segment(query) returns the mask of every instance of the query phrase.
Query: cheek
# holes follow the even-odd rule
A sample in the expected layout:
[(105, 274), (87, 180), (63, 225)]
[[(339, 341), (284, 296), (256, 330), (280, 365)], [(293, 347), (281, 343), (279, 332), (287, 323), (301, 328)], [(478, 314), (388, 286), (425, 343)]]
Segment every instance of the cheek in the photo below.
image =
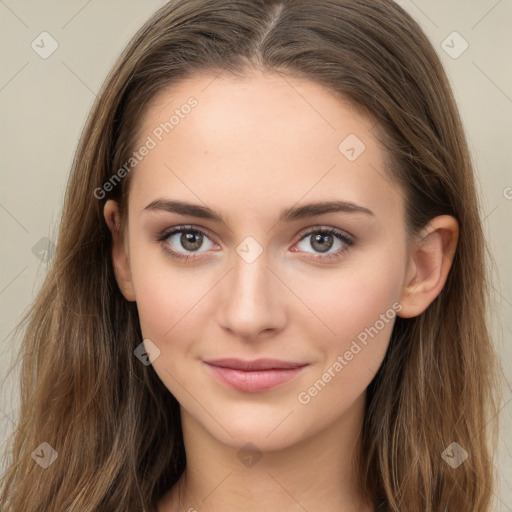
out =
[(383, 361), (389, 342), (397, 312), (401, 309), (398, 299), (400, 295), (405, 260), (393, 250), (381, 250), (379, 258), (365, 261), (361, 258), (357, 265), (316, 281), (313, 288), (309, 279), (299, 282), (300, 295), (307, 298), (307, 304), (316, 316), (302, 316), (300, 332), (308, 338), (310, 344), (320, 354), (318, 366), (306, 385), (302, 388), (303, 395), (298, 397), (298, 402), (307, 406), (308, 412), (324, 411), (326, 421), (342, 412), (366, 389)]
[[(367, 328), (373, 326), (392, 306), (400, 297), (406, 260), (402, 252), (393, 248), (393, 243), (380, 246), (379, 250), (363, 252), (356, 254), (339, 267), (326, 272), (302, 274), (300, 279), (295, 279), (294, 291), (304, 300), (312, 314), (296, 316), (304, 321), (303, 327), (309, 326), (309, 332), (313, 335), (313, 328), (326, 342), (326, 352), (331, 352), (330, 348), (343, 349), (345, 344)], [(377, 326), (382, 328), (381, 321)]]
[[(157, 343), (166, 344), (171, 340), (175, 341), (180, 339), (195, 338), (194, 331), (198, 326), (197, 318), (201, 311), (201, 299), (208, 291), (204, 281), (198, 281), (193, 279), (188, 275), (175, 270), (161, 269), (154, 267), (147, 266), (134, 276), (137, 305), (142, 332), (145, 338), (155, 339)], [(185, 332), (187, 337), (182, 338)]]
[[(386, 309), (372, 307), (377, 314), (370, 314), (369, 309), (356, 318), (358, 312), (348, 311), (339, 315), (340, 321), (335, 326), (338, 335), (331, 346), (324, 346), (325, 359), (310, 374), (295, 395), (296, 408), (305, 431), (311, 433), (318, 432), (341, 418), (350, 417), (350, 412), (359, 402), (381, 365), (388, 346), (396, 313), (391, 305)], [(387, 322), (379, 318), (381, 310), (388, 315)], [(358, 332), (354, 335), (348, 335), (348, 331)], [(368, 318), (368, 322), (362, 321), (362, 317)], [(345, 322), (341, 321), (342, 316)]]
[(131, 275), (134, 288), (142, 333), (144, 338), (148, 338), (160, 345), (165, 340), (173, 337), (175, 331), (187, 324), (197, 313), (195, 309), (201, 297), (206, 292), (204, 280), (194, 279), (189, 270), (185, 271), (171, 262), (169, 258), (156, 244), (147, 243), (134, 244), (130, 249)]

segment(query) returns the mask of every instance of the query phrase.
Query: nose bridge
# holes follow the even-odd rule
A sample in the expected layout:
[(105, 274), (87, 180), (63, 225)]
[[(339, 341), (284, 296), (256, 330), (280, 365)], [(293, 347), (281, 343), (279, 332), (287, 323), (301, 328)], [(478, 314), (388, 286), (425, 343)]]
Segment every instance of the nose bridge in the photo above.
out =
[(267, 268), (268, 258), (262, 254), (253, 261), (248, 261), (239, 255), (236, 257), (231, 281), (232, 293), (238, 297), (238, 302), (247, 302), (250, 304), (255, 304), (256, 300), (265, 301), (270, 297), (264, 297), (270, 293), (269, 282), (268, 284), (270, 271)]
[(248, 245), (241, 244), (237, 249), (237, 253), (233, 255), (233, 269), (226, 280), (222, 303), (220, 307), (222, 326), (242, 337), (251, 337), (264, 330), (275, 329), (282, 326), (285, 318), (282, 299), (283, 295), (276, 288), (276, 281), (272, 273), (266, 266), (270, 264), (267, 252), (261, 249), (255, 254), (256, 247), (249, 240)]

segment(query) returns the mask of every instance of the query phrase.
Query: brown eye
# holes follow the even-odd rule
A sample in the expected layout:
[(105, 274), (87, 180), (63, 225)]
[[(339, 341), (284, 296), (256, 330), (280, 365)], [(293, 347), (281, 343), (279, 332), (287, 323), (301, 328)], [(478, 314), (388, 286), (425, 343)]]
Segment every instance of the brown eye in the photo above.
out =
[(189, 231), (187, 232), (182, 232), (180, 239), (180, 243), (183, 248), (189, 251), (195, 251), (200, 248), (203, 242), (203, 234), (197, 231)]
[(296, 244), (297, 250), (307, 253), (313, 253), (308, 258), (318, 260), (336, 258), (340, 257), (354, 244), (354, 240), (343, 232), (334, 228), (317, 228), (304, 234), (298, 244)]
[(310, 243), (312, 247), (316, 250), (320, 252), (326, 252), (333, 246), (334, 240), (333, 235), (329, 234), (318, 234), (314, 235), (310, 235), (311, 239)]
[(201, 257), (201, 253), (210, 251), (215, 245), (207, 234), (202, 229), (186, 226), (178, 226), (173, 228), (165, 230), (155, 239), (161, 243), (164, 250), (172, 256), (179, 259), (183, 259)]

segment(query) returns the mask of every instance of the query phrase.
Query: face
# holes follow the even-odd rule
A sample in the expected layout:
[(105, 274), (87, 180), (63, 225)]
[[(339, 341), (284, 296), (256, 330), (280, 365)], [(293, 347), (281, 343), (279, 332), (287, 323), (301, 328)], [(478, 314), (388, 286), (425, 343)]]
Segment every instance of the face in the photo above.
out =
[[(372, 122), (316, 83), (266, 73), (245, 78), (205, 75), (184, 81), (157, 96), (142, 118), (138, 148), (151, 138), (154, 144), (132, 172), (128, 212), (125, 296), (136, 300), (143, 336), (160, 350), (153, 362), (154, 370), (185, 411), (212, 436), (236, 448), (250, 441), (261, 449), (277, 449), (300, 441), (342, 420), (361, 399), (385, 356), (404, 285), (408, 256), (402, 191), (386, 177), (383, 165), (384, 154), (372, 134)], [(255, 359), (270, 358), (303, 365), (300, 369), (251, 372), (215, 369), (204, 361), (221, 358)], [(192, 108), (183, 107), (191, 96), (197, 100)], [(172, 129), (161, 129), (174, 114)]]

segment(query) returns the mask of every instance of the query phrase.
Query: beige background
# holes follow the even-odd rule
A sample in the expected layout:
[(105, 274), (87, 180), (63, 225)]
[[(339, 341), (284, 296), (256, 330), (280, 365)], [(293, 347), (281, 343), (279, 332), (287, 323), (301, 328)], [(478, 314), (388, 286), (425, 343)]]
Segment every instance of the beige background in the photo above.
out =
[[(163, 2), (159, 0), (124, 0), (42, 1), (0, 0), (0, 37), (1, 67), (0, 71), (1, 157), (0, 224), (2, 229), (0, 291), (2, 313), (0, 321), (0, 379), (6, 378), (0, 398), (0, 443), (4, 444), (7, 433), (16, 427), (17, 391), (16, 373), (7, 374), (16, 345), (11, 333), (20, 315), (32, 300), (45, 273), (44, 253), (46, 238), (54, 240), (68, 174), (78, 139), (96, 93), (117, 56), (136, 30)], [(496, 496), (496, 511), (512, 511), (512, 276), (510, 264), (512, 207), (512, 71), (510, 66), (512, 50), (512, 3), (507, 0), (450, 0), (404, 0), (399, 2), (422, 26), (438, 51), (453, 86), (467, 132), (483, 200), (485, 229), (497, 266), (494, 328), (498, 349), (503, 361), (506, 380), (502, 412), (502, 433), (497, 461), (500, 483)], [(58, 49), (46, 59), (41, 58), (30, 45), (45, 30), (58, 42)], [(459, 56), (453, 59), (443, 48), (449, 43), (452, 55), (463, 49), (464, 39), (469, 47)], [(451, 35), (455, 30), (463, 38)]]

